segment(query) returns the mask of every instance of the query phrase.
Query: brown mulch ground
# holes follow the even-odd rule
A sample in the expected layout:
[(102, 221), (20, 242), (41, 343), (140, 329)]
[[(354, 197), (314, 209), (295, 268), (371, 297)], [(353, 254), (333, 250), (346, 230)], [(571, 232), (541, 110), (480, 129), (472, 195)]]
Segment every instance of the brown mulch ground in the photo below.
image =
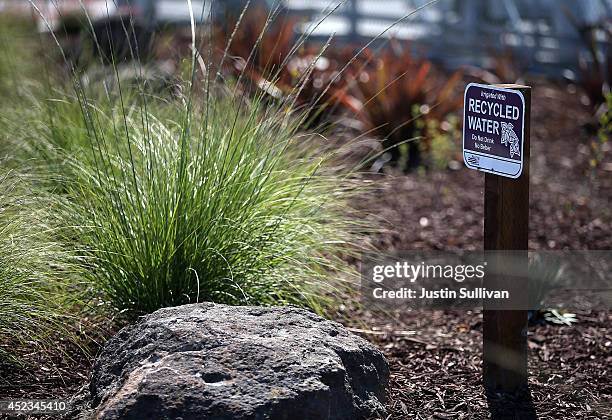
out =
[[(59, 335), (55, 337), (53, 349), (48, 349), (25, 348), (21, 345), (15, 347), (23, 349), (20, 355), (21, 360), (27, 360), (28, 366), (22, 366), (6, 363), (0, 363), (0, 399), (22, 398), (39, 399), (55, 399), (70, 400), (88, 384), (89, 374), (93, 363), (94, 357), (104, 343), (105, 339), (113, 335), (126, 322), (116, 319), (111, 319), (105, 316), (105, 312), (94, 308), (86, 311), (89, 317), (77, 320), (78, 325), (71, 330), (87, 332), (87, 336), (76, 336), (80, 344), (70, 343)], [(31, 416), (38, 419), (55, 418), (51, 416)], [(9, 418), (0, 414), (0, 419)]]
[[(486, 397), (481, 382), (482, 315), (478, 312), (406, 312), (395, 320), (355, 310), (348, 314), (354, 331), (378, 345), (388, 358), (391, 369), (391, 385), (388, 409), (390, 419), (436, 418), (440, 419), (531, 418), (562, 419), (566, 418), (595, 419), (610, 417), (612, 392), (609, 368), (612, 357), (612, 337), (607, 326), (612, 319), (610, 312), (579, 312), (579, 324), (570, 328), (541, 324), (529, 328), (530, 395), (513, 401), (497, 396)], [(530, 249), (612, 249), (612, 166), (609, 153), (597, 170), (590, 169), (589, 136), (581, 126), (591, 121), (588, 109), (580, 104), (579, 96), (559, 87), (546, 84), (533, 92), (530, 240)], [(360, 208), (385, 219), (390, 227), (387, 231), (371, 238), (375, 245), (383, 250), (437, 249), (480, 249), (482, 242), (483, 174), (461, 169), (424, 174), (386, 175), (374, 179), (379, 189), (356, 202)], [(8, 366), (0, 366), (0, 397), (60, 398), (72, 396), (85, 384), (91, 360), (80, 356), (73, 360), (36, 360), (34, 355), (32, 361), (40, 364), (36, 369), (18, 370)]]
[[(529, 394), (514, 400), (497, 396), (486, 397), (481, 381), (482, 313), (439, 312), (407, 312), (395, 320), (362, 312), (352, 317), (368, 327), (355, 323), (356, 331), (367, 330), (363, 335), (378, 345), (388, 358), (391, 368), (391, 393), (388, 408), (391, 419), (426, 418), (453, 419), (509, 418), (598, 419), (612, 417), (612, 391), (609, 368), (612, 357), (612, 336), (608, 328), (612, 316), (610, 312), (578, 312), (579, 324), (570, 328), (543, 324), (529, 327)], [(595, 170), (589, 166), (591, 137), (583, 127), (591, 121), (588, 109), (580, 103), (580, 96), (561, 87), (545, 84), (533, 91), (529, 249), (612, 249), (612, 175), (611, 154), (608, 148), (603, 162)], [(483, 240), (483, 174), (463, 168), (454, 171), (381, 177), (375, 181), (380, 186), (376, 192), (357, 200), (357, 205), (367, 213), (380, 215), (390, 226), (388, 231), (373, 238), (375, 246), (387, 250), (438, 249), (481, 249)]]
[(24, 356), (30, 365), (20, 367), (8, 364), (0, 364), (0, 399), (11, 398), (21, 398), (60, 399), (69, 398), (87, 381), (91, 364), (90, 358), (73, 349), (61, 348), (61, 343), (57, 343), (61, 353), (52, 358), (34, 352)]
[[(529, 247), (537, 250), (556, 249), (612, 249), (612, 153), (608, 142), (604, 160), (595, 170), (590, 167), (590, 143), (594, 138), (581, 127), (593, 121), (589, 110), (579, 102), (579, 96), (547, 83), (543, 87), (534, 89), (532, 103), (531, 165)], [(478, 249), (482, 248), (484, 174), (462, 168), (455, 171), (441, 171), (423, 174), (391, 175), (373, 178), (379, 189), (355, 201), (356, 205), (366, 213), (380, 215), (389, 226), (389, 231), (373, 239), (378, 249), (391, 250), (436, 249)]]
[(385, 354), (391, 368), (391, 390), (388, 405), (389, 419), (533, 419), (604, 419), (612, 415), (612, 387), (609, 380), (609, 367), (612, 360), (612, 336), (607, 326), (612, 320), (610, 312), (579, 312), (580, 324), (571, 327), (542, 324), (529, 328), (529, 394), (511, 398), (495, 395), (487, 397), (481, 381), (482, 317), (480, 312), (459, 312), (433, 311), (406, 313), (394, 320), (378, 319), (367, 313), (361, 315), (371, 321), (367, 332), (362, 328), (352, 330), (378, 345)]

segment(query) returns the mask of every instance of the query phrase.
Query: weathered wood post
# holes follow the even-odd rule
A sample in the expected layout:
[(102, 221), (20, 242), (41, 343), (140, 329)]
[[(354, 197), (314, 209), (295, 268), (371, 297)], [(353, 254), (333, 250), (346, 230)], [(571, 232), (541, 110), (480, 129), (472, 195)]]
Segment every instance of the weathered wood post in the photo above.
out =
[[(515, 277), (511, 280), (522, 283), (513, 289), (527, 294), (527, 260), (529, 217), (529, 181), (531, 87), (516, 85), (500, 85), (499, 87), (520, 91), (524, 98), (523, 166), (521, 175), (516, 179), (507, 178), (489, 173), (485, 174), (485, 191), (484, 250), (525, 250), (523, 265), (517, 270), (525, 275), (522, 279)], [(483, 362), (484, 384), (488, 389), (509, 392), (513, 392), (527, 385), (527, 310), (485, 310), (483, 314)], [(521, 300), (515, 297), (517, 303)]]
[(518, 85), (504, 85), (488, 86), (471, 84), (466, 90), (464, 132), (464, 159), (467, 166), (485, 172), (485, 194), (484, 251), (525, 251), (513, 253), (513, 273), (506, 275), (500, 268), (507, 264), (503, 256), (494, 256), (499, 264), (486, 281), (497, 286), (505, 283), (514, 294), (510, 303), (512, 310), (483, 310), (483, 371), (485, 387), (489, 390), (505, 392), (515, 392), (527, 385), (527, 310), (522, 306), (527, 299), (527, 287), (529, 200), (530, 117), (531, 105), (531, 87)]

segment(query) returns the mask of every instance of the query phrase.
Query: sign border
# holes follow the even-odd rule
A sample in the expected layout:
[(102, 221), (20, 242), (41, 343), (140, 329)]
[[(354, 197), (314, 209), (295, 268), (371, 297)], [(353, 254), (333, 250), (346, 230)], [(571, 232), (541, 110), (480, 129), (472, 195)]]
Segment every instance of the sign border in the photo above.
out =
[[(521, 91), (517, 90), (500, 87), (493, 85), (489, 85), (477, 83), (470, 83), (465, 87), (463, 103), (464, 105), (463, 127), (462, 150), (463, 160), (466, 167), (470, 169), (488, 173), (508, 178), (515, 179), (519, 178), (522, 174), (524, 165), (524, 150), (523, 152), (525, 136), (525, 110), (526, 108), (524, 95)], [(467, 93), (470, 87), (476, 87), (490, 89), (496, 91), (500, 91), (519, 95), (521, 99), (523, 107), (523, 114), (521, 131), (522, 135), (521, 140), (521, 151), (520, 168), (518, 172), (514, 175), (501, 172), (472, 165), (467, 162), (465, 145), (466, 131), (466, 120), (467, 98)], [(468, 151), (468, 153), (476, 154), (488, 157), (492, 159), (498, 158), (501, 160), (509, 160), (494, 155), (476, 152)], [(510, 160), (515, 163), (519, 163), (518, 161)]]

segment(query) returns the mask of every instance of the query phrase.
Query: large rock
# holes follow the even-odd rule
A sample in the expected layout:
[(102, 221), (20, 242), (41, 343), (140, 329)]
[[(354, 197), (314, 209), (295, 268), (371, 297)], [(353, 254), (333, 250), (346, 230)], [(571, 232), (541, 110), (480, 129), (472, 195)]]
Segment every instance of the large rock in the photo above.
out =
[(389, 374), (388, 366), (381, 352), (368, 342), (350, 333), (339, 324), (324, 319), (305, 310), (293, 307), (236, 307), (212, 304), (193, 304), (179, 307), (162, 309), (123, 329), (111, 339), (95, 363), (90, 386), (91, 399), (87, 416), (104, 419), (262, 419), (361, 419), (384, 414), (383, 405)]

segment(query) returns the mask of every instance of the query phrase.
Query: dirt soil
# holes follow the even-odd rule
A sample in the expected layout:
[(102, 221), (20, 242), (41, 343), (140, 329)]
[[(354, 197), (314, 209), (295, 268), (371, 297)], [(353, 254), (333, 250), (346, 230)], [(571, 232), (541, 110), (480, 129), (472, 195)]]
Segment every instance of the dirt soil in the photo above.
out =
[[(561, 327), (542, 323), (529, 327), (529, 394), (512, 398), (498, 395), (486, 396), (481, 382), (482, 314), (478, 312), (421, 312), (405, 312), (395, 320), (363, 312), (353, 315), (355, 331), (377, 344), (385, 352), (391, 367), (391, 391), (388, 405), (389, 419), (475, 419), (488, 418), (599, 419), (612, 417), (612, 389), (609, 378), (612, 359), (612, 335), (608, 328), (612, 316), (610, 312), (578, 312), (578, 325)], [(590, 142), (595, 138), (587, 129), (591, 118), (588, 108), (580, 103), (580, 95), (561, 87), (546, 84), (533, 90), (529, 247), (534, 250), (571, 249), (612, 250), (612, 169), (610, 148), (605, 149), (603, 162), (594, 170), (590, 165)], [(371, 238), (378, 248), (386, 250), (439, 249), (483, 249), (483, 198), (484, 174), (462, 168), (458, 170), (382, 177), (375, 180), (379, 187), (377, 191), (356, 201), (357, 206), (370, 214), (381, 215), (389, 226), (388, 231)]]

